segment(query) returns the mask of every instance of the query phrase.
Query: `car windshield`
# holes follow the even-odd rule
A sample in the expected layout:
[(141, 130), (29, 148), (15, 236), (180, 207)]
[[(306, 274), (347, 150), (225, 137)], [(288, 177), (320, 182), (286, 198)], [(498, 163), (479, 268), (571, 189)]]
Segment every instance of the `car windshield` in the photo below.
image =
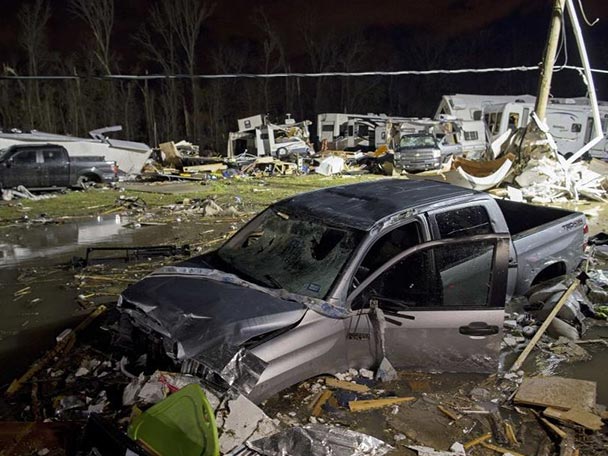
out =
[(363, 237), (363, 233), (359, 231), (334, 227), (313, 220), (295, 217), (269, 208), (217, 251), (218, 258), (237, 274), (247, 279), (271, 288), (282, 288), (290, 292), (317, 298), (324, 298)]
[(415, 135), (407, 135), (401, 137), (400, 142), (400, 148), (405, 148), (428, 147), (436, 147), (435, 140), (432, 135), (423, 135), (419, 136)]

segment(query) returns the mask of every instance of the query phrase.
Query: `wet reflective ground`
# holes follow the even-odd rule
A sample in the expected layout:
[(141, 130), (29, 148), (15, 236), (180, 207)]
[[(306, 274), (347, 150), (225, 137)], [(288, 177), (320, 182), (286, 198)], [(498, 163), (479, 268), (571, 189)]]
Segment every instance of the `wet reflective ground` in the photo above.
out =
[(66, 328), (74, 327), (86, 312), (79, 304), (76, 298), (80, 292), (74, 284), (74, 275), (79, 272), (68, 266), (74, 257), (84, 257), (86, 248), (93, 246), (141, 246), (196, 243), (202, 240), (221, 237), (230, 228), (225, 221), (214, 221), (180, 223), (132, 228), (128, 219), (115, 215), (62, 224), (0, 227), (0, 367), (0, 384), (4, 385), (21, 372), (38, 356), (55, 343), (55, 337)]

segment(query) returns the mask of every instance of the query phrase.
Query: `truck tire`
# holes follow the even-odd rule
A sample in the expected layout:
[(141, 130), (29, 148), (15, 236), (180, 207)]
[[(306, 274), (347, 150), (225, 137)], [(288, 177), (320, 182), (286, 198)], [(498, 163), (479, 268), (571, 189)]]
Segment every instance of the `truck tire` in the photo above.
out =
[(81, 188), (85, 190), (94, 186), (96, 182), (94, 178), (93, 180), (90, 176), (84, 175), (80, 175), (82, 176), (79, 176), (76, 182), (75, 186)]

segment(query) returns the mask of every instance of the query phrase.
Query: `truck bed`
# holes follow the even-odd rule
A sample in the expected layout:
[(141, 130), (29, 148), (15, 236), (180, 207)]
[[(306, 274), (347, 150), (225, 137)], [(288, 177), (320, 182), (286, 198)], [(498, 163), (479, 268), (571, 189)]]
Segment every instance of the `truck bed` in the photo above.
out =
[(582, 213), (563, 209), (541, 206), (535, 206), (527, 204), (503, 200), (495, 200), (502, 211), (506, 222), (511, 234), (514, 248), (517, 254), (517, 278), (515, 290), (515, 294), (522, 295), (527, 292), (531, 285), (539, 281), (571, 272), (577, 267), (581, 260), (583, 252), (585, 217)]
[(520, 237), (525, 236), (527, 231), (540, 227), (548, 223), (556, 221), (563, 218), (572, 216), (578, 213), (569, 210), (542, 206), (538, 206), (506, 200), (495, 200), (502, 211), (511, 235), (514, 240)]

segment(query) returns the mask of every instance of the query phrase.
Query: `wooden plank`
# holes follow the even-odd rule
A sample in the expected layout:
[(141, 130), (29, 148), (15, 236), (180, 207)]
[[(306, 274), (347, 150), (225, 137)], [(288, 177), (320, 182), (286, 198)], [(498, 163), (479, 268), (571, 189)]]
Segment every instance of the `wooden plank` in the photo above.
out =
[(452, 420), (455, 421), (461, 418), (463, 416), (441, 405), (438, 405), (437, 408), (448, 417)]
[(552, 321), (571, 295), (580, 284), (580, 280), (576, 279), (574, 281), (562, 296), (551, 312), (540, 327), (529, 343), (517, 359), (511, 368), (511, 371), (518, 371), (536, 344), (540, 339)]
[(191, 173), (214, 172), (224, 170), (228, 168), (226, 164), (220, 163), (214, 163), (210, 164), (200, 165), (188, 166), (184, 166), (182, 170), (186, 173)]
[(555, 434), (562, 439), (566, 438), (567, 435), (566, 432), (545, 418), (539, 416), (540, 421), (544, 424)]
[(567, 411), (564, 411), (553, 408), (548, 408), (542, 413), (547, 417), (556, 419), (563, 422), (576, 424), (584, 427), (590, 430), (596, 431), (601, 429), (603, 425), (601, 417), (585, 410), (574, 408)]
[(332, 392), (329, 390), (324, 390), (318, 398), (314, 404), (311, 414), (316, 417), (320, 416), (322, 412), (322, 408), (332, 396)]
[(381, 408), (388, 406), (412, 401), (416, 399), (415, 397), (395, 397), (393, 398), (385, 398), (372, 400), (350, 401), (349, 404), (349, 409), (353, 412), (355, 412)]
[(513, 456), (526, 456), (512, 450), (495, 445), (484, 441), (485, 442), (481, 442), (481, 445), (496, 452), (503, 454), (509, 454)]
[(478, 437), (467, 442), (463, 445), (465, 449), (468, 449), (472, 447), (482, 443), (491, 438), (492, 438), (492, 433), (487, 433)]
[(506, 422), (504, 423), (505, 427), (505, 432), (510, 444), (512, 445), (519, 446), (520, 444), (518, 440), (517, 439), (516, 434), (513, 427), (510, 422)]
[(526, 378), (520, 386), (514, 398), (514, 403), (529, 405), (555, 408), (562, 410), (568, 410), (572, 408), (576, 408), (590, 411), (594, 408), (596, 401), (596, 389), (597, 387), (595, 382), (559, 377), (537, 377), (533, 378)]
[(325, 380), (327, 386), (331, 387), (338, 388), (350, 391), (362, 393), (369, 392), (370, 388), (366, 385), (360, 385), (360, 384), (343, 381), (330, 377)]

